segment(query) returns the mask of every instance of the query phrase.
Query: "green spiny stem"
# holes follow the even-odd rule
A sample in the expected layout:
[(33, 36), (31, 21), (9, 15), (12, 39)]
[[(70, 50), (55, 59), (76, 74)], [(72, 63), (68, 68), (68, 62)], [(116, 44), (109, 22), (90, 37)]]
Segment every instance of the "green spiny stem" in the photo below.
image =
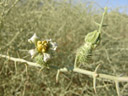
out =
[[(97, 69), (96, 67), (96, 70), (94, 72), (78, 68), (71, 67), (65, 68), (60, 68), (56, 66), (49, 66), (49, 68), (57, 70), (56, 81), (57, 83), (59, 79), (59, 73), (62, 72), (72, 72), (70, 71), (75, 72), (87, 75), (92, 77), (93, 79), (93, 85), (95, 86), (93, 86), (96, 93), (96, 78), (106, 79), (110, 80), (115, 81), (116, 85), (116, 88), (118, 96), (122, 96), (120, 94), (119, 86), (119, 82), (128, 82), (128, 77), (117, 77), (109, 75), (99, 73), (95, 72)], [(26, 63), (31, 66), (38, 67), (42, 68), (42, 66), (36, 63), (30, 62), (23, 59), (11, 57), (4, 55), (0, 54), (0, 58), (1, 57), (11, 60), (15, 62), (19, 62)]]
[(104, 18), (105, 15), (107, 11), (107, 7), (105, 7), (104, 10), (101, 21), (101, 23), (100, 23), (98, 32), (101, 33), (101, 29), (103, 24)]
[[(104, 12), (102, 16), (101, 23), (100, 22), (98, 31), (96, 30), (93, 32), (88, 33), (85, 38), (85, 45), (87, 46), (82, 45), (84, 46), (81, 46), (76, 54), (74, 65), (75, 68), (78, 67), (76, 64), (78, 60), (78, 57), (81, 62), (82, 60), (85, 61), (86, 59), (86, 62), (89, 57), (90, 57), (93, 50), (94, 46), (98, 46), (98, 45), (100, 41), (100, 37), (101, 29), (102, 27), (105, 14), (107, 12), (107, 8), (108, 7), (104, 8)], [(82, 53), (84, 54), (81, 54)], [(79, 58), (80, 57), (82, 58)]]
[(30, 62), (23, 59), (17, 58), (12, 57), (0, 54), (0, 57), (7, 58), (5, 59), (11, 60), (17, 62), (27, 63), (28, 65), (37, 67), (41, 67), (42, 66), (36, 63)]
[[(48, 67), (52, 69), (59, 70), (61, 72), (71, 72), (71, 71), (83, 74), (93, 77), (95, 75), (97, 75), (97, 78), (108, 79), (109, 80), (121, 82), (128, 82), (128, 77), (117, 77), (105, 74), (96, 73), (94, 72), (83, 69), (71, 67), (65, 68), (60, 68), (56, 66), (50, 66)], [(11, 60), (15, 62), (19, 62), (26, 63), (31, 66), (38, 67), (40, 67), (41, 69), (42, 66), (36, 63), (30, 62), (26, 60), (18, 58), (16, 58), (4, 55), (0, 54), (0, 58), (1, 57)]]

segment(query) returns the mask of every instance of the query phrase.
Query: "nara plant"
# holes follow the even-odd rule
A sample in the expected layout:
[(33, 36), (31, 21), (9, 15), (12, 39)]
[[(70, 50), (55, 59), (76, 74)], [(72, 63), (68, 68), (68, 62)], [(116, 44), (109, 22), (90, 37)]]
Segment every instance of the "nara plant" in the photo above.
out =
[(50, 59), (52, 58), (52, 56), (56, 51), (57, 47), (57, 43), (52, 41), (52, 39), (48, 39), (44, 40), (38, 39), (40, 38), (36, 36), (36, 33), (29, 39), (28, 40), (29, 43), (34, 44), (35, 48), (31, 49), (28, 53), (30, 53), (31, 57), (31, 58), (33, 61), (34, 62), (30, 62), (26, 60), (18, 58), (15, 58), (8, 56), (0, 54), (0, 57), (6, 58), (16, 62), (21, 62), (26, 63), (31, 66), (43, 68), (48, 68), (52, 70), (52, 69), (56, 69), (57, 71), (56, 78), (56, 82), (58, 82), (59, 78), (60, 71), (61, 72), (71, 72), (72, 70), (72, 75), (74, 71), (75, 72), (82, 74), (88, 75), (92, 77), (93, 79), (93, 87), (96, 94), (96, 80), (97, 78), (101, 78), (111, 80), (115, 82), (115, 84), (118, 96), (121, 96), (119, 85), (120, 82), (128, 82), (128, 77), (118, 77), (105, 74), (99, 73), (97, 73), (97, 71), (100, 65), (97, 66), (94, 71), (91, 71), (79, 68), (80, 64), (85, 63), (85, 62), (88, 63), (91, 59), (92, 54), (100, 43), (101, 39), (102, 40), (101, 36), (102, 32), (101, 29), (103, 25), (103, 23), (104, 17), (107, 11), (107, 9), (105, 6), (104, 11), (100, 23), (95, 23), (98, 25), (98, 29), (97, 29), (92, 32), (90, 32), (86, 35), (84, 40), (84, 44), (80, 46), (76, 52), (76, 59), (75, 57), (74, 65), (71, 66), (73, 67), (69, 67), (59, 68), (58, 66), (54, 65), (52, 66), (48, 64)]

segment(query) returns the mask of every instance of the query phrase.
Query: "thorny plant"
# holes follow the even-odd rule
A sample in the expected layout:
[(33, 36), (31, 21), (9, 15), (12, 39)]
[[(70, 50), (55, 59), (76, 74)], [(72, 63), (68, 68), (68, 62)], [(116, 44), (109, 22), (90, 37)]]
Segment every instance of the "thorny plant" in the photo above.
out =
[(42, 68), (47, 68), (56, 69), (57, 71), (56, 78), (56, 82), (58, 82), (59, 78), (58, 79), (60, 72), (75, 72), (87, 75), (92, 76), (93, 80), (93, 87), (96, 94), (96, 80), (97, 78), (101, 78), (111, 80), (115, 82), (115, 84), (118, 96), (121, 96), (120, 92), (119, 83), (122, 82), (128, 82), (128, 77), (117, 77), (109, 75), (98, 73), (97, 72), (98, 69), (100, 65), (99, 65), (95, 68), (94, 72), (79, 68), (80, 64), (79, 66), (78, 64), (84, 63), (88, 61), (90, 61), (92, 53), (96, 47), (100, 44), (101, 38), (101, 29), (103, 25), (103, 23), (104, 17), (107, 11), (107, 8), (105, 7), (103, 15), (101, 21), (101, 23), (96, 23), (99, 27), (98, 29), (92, 32), (88, 33), (85, 37), (85, 43), (77, 50), (76, 55), (75, 61), (73, 66), (66, 68), (60, 68), (56, 66), (52, 66), (48, 64), (48, 62), (51, 58), (54, 53), (55, 50), (56, 52), (57, 44), (50, 39), (44, 40), (40, 40), (36, 35), (35, 33), (32, 37), (33, 38), (28, 39), (29, 42), (34, 44), (35, 45), (35, 49), (28, 50), (31, 56), (31, 57), (34, 61), (34, 63), (32, 62), (27, 61), (23, 59), (15, 58), (0, 54), (0, 57), (6, 58), (16, 62), (20, 62), (27, 63), (29, 65)]

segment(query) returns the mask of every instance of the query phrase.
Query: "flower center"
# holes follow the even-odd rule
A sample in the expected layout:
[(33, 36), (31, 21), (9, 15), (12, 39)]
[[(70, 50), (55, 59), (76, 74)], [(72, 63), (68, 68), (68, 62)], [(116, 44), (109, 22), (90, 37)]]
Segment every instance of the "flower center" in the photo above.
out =
[(37, 44), (37, 48), (38, 52), (43, 53), (45, 53), (48, 49), (48, 42), (46, 41), (38, 41)]

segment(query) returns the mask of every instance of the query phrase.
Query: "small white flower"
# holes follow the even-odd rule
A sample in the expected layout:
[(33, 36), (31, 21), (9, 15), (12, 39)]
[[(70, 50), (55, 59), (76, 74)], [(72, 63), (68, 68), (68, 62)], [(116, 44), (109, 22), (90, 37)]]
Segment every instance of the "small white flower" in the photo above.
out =
[(57, 43), (55, 42), (50, 42), (50, 43), (52, 47), (51, 49), (55, 51), (57, 48)]
[(35, 44), (37, 42), (38, 38), (35, 32), (34, 35), (29, 39), (28, 40), (29, 43), (34, 43)]
[(51, 54), (46, 53), (42, 54), (44, 55), (44, 59), (43, 57), (44, 62), (46, 62), (51, 58), (50, 55)]
[(29, 53), (31, 56), (32, 59), (37, 53), (38, 52), (34, 49), (30, 49), (32, 50), (29, 50)]

